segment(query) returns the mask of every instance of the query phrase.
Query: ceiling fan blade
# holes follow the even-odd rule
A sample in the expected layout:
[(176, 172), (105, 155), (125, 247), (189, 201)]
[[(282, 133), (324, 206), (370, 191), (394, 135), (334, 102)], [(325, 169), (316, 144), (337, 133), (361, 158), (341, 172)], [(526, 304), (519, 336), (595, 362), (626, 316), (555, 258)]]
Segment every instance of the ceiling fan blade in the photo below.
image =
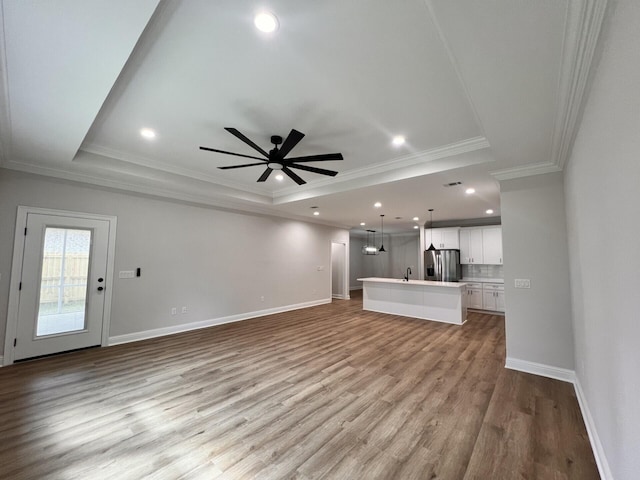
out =
[(279, 150), (280, 158), (284, 158), (304, 137), (306, 135), (294, 129), (293, 128), (283, 143)]
[(290, 158), (286, 159), (286, 162), (291, 163), (295, 162), (297, 163), (302, 162), (325, 161), (339, 160), (343, 160), (343, 157), (341, 153), (333, 153), (331, 154), (324, 154), (307, 156)]
[(225, 151), (211, 148), (207, 147), (200, 146), (199, 148), (202, 150), (215, 152), (220, 153), (237, 156), (246, 158), (250, 158), (265, 161), (259, 157), (252, 156)]
[(332, 176), (332, 177), (337, 175), (338, 173), (337, 171), (333, 171), (305, 165), (288, 164), (289, 169), (290, 168), (295, 168), (315, 173), (325, 175)]
[(306, 183), (304, 180), (295, 173), (285, 166), (285, 167), (282, 168), (282, 171), (286, 174), (299, 185), (302, 185)]
[(270, 175), (273, 170), (272, 168), (268, 167), (266, 169), (256, 182), (265, 182)]
[(246, 164), (238, 165), (226, 166), (218, 167), (216, 168), (223, 169), (233, 169), (247, 167), (253, 166), (264, 165), (264, 162), (260, 162), (258, 163)]
[(225, 127), (225, 131), (226, 130), (241, 140), (248, 145), (268, 158), (269, 154), (256, 144), (243, 134), (236, 129), (235, 128)]

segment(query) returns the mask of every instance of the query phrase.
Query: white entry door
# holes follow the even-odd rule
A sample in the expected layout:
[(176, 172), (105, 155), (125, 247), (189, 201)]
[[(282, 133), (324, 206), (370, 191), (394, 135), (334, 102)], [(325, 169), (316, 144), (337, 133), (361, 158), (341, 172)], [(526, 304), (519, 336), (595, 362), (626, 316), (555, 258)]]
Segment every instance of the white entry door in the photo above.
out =
[(105, 291), (107, 287), (107, 267), (110, 237), (109, 232), (110, 220), (51, 214), (27, 213), (17, 316), (14, 344), (14, 360), (24, 359), (98, 345), (102, 344), (103, 321), (105, 310)]

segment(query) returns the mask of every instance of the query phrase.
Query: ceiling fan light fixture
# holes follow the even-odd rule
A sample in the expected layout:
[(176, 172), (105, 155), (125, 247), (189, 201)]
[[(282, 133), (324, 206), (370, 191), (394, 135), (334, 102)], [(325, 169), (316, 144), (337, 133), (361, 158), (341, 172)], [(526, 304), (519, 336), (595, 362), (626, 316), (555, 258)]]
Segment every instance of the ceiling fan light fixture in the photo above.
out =
[(257, 29), (265, 33), (271, 33), (279, 29), (279, 24), (278, 20), (276, 16), (270, 12), (263, 11), (255, 15), (254, 20), (254, 24)]
[(275, 178), (278, 181), (282, 181), (284, 180), (284, 176), (280, 173), (276, 175)]

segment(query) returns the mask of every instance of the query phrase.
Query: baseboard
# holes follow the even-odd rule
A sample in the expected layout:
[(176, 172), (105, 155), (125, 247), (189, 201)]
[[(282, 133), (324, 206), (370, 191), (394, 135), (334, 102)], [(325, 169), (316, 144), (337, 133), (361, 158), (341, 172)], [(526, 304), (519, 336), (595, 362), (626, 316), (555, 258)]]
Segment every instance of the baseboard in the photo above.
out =
[(335, 299), (341, 299), (339, 300), (345, 299), (344, 295), (338, 294), (332, 294), (332, 298)]
[(364, 288), (361, 286), (354, 286), (349, 288), (350, 291), (358, 290), (362, 290)]
[(2, 360), (4, 360), (3, 356), (0, 356), (0, 367), (4, 366), (4, 361)]
[(505, 367), (509, 369), (520, 371), (567, 382), (571, 383), (575, 383), (575, 372), (571, 370), (539, 363), (527, 361), (510, 357), (507, 357)]
[(189, 323), (121, 335), (109, 337), (109, 346), (139, 341), (168, 335), (200, 329), (223, 324), (236, 322), (258, 317), (279, 313), (331, 303), (331, 298), (324, 299), (279, 307), (250, 312), (196, 322)]
[(602, 444), (597, 433), (596, 427), (588, 407), (587, 401), (578, 378), (577, 375), (574, 382), (574, 387), (583, 418), (597, 465), (601, 479), (604, 480), (613, 480), (613, 476), (610, 469)]

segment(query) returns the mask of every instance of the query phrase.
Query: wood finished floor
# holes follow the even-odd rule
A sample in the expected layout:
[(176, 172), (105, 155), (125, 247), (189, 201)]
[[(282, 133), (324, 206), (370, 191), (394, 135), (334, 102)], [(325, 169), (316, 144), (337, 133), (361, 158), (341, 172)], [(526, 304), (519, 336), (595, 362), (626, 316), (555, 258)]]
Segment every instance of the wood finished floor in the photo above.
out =
[(307, 479), (599, 479), (572, 385), (504, 369), (504, 317), (474, 313), (463, 327), (361, 311), (361, 298), (125, 345), (77, 352), (0, 369), (0, 479), (9, 479)]

